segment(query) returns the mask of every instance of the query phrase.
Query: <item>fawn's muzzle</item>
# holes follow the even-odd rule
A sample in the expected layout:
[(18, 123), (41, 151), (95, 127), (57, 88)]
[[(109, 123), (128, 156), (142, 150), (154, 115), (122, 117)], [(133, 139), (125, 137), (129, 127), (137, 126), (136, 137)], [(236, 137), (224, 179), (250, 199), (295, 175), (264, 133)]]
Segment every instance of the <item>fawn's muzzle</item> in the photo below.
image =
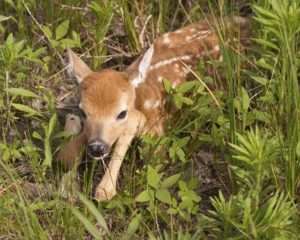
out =
[(96, 140), (89, 143), (88, 146), (87, 150), (89, 155), (95, 158), (99, 158), (104, 157), (109, 153), (109, 146), (107, 144), (100, 140)]

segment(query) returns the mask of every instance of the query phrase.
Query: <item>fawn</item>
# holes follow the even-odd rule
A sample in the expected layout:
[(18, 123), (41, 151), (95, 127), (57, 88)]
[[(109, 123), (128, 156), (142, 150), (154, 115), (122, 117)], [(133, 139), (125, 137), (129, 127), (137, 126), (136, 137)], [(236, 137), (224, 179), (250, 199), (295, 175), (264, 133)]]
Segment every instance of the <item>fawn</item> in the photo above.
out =
[[(206, 56), (215, 59), (221, 58), (218, 34), (209, 21), (205, 20), (182, 28), (174, 32), (166, 33), (156, 39), (147, 51), (143, 54), (122, 73), (111, 69), (105, 69), (98, 72), (93, 71), (72, 51), (68, 49), (69, 69), (78, 80), (80, 91), (80, 101), (79, 108), (84, 112), (86, 116), (83, 122), (83, 130), (62, 147), (58, 156), (59, 160), (71, 165), (80, 154), (81, 146), (86, 146), (88, 154), (92, 157), (98, 159), (106, 157), (112, 150), (111, 159), (101, 181), (96, 188), (95, 199), (99, 201), (109, 200), (117, 193), (116, 188), (118, 174), (124, 157), (134, 137), (147, 133), (158, 135), (164, 134), (164, 123), (167, 113), (164, 108), (164, 99), (165, 95), (163, 83), (163, 79), (168, 79), (174, 87), (185, 81), (189, 73), (189, 69), (194, 67), (199, 59)], [(246, 27), (247, 19), (238, 16), (226, 19), (226, 26), (237, 26), (239, 30)]]

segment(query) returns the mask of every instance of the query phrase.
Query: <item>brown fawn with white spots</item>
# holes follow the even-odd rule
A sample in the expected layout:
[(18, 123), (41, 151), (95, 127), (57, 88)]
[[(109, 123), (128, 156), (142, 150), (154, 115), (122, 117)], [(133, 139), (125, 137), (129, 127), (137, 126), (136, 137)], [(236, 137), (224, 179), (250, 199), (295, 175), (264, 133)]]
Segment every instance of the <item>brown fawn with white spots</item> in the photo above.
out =
[[(134, 137), (147, 133), (158, 135), (164, 134), (164, 124), (167, 114), (164, 107), (165, 90), (162, 82), (164, 78), (170, 81), (174, 87), (186, 80), (190, 68), (193, 68), (201, 57), (220, 58), (220, 41), (216, 31), (209, 21), (202, 21), (182, 28), (174, 32), (167, 33), (156, 39), (149, 49), (123, 72), (119, 72), (111, 69), (105, 69), (98, 72), (93, 71), (72, 51), (68, 49), (69, 68), (78, 81), (80, 89), (80, 108), (86, 115), (81, 132), (62, 147), (57, 158), (71, 166), (80, 155), (81, 146), (87, 146), (87, 151), (90, 156), (97, 159), (102, 159), (112, 151), (111, 158), (104, 175), (96, 190), (95, 196), (96, 200), (110, 200), (116, 193), (117, 178), (123, 159)], [(241, 17), (227, 18), (227, 26), (234, 26), (241, 30), (247, 26), (247, 20)]]

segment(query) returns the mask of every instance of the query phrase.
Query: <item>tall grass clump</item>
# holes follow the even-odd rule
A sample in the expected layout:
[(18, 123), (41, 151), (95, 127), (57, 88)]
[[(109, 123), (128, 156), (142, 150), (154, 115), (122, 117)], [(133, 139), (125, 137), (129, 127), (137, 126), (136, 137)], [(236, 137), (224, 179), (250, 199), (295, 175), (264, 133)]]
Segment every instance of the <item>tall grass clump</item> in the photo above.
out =
[[(274, 124), (278, 136), (282, 135), (283, 152), (282, 156), (283, 164), (285, 167), (285, 183), (286, 189), (291, 197), (295, 197), (296, 192), (299, 185), (299, 149), (299, 78), (299, 39), (300, 3), (297, 1), (278, 1), (263, 1), (253, 6), (256, 15), (255, 20), (260, 24), (259, 37), (255, 39), (264, 51), (258, 60), (258, 65), (264, 70), (265, 95), (265, 102), (270, 104), (269, 109), (275, 117)], [(276, 103), (276, 108), (273, 107)]]

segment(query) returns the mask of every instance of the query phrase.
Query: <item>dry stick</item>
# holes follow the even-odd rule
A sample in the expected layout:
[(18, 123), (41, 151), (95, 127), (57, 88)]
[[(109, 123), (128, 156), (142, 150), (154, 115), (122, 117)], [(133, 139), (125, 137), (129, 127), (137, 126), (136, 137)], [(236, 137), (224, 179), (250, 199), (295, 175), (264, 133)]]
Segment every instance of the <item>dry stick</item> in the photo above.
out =
[[(39, 28), (46, 38), (47, 38), (48, 42), (50, 42), (50, 40), (45, 33), (41, 25), (33, 15), (32, 13), (25, 2), (22, 0), (23, 4), (26, 10), (34, 22)], [(108, 39), (108, 38), (104, 37), (102, 40), (95, 44), (91, 47), (87, 49), (84, 53), (80, 55), (80, 57), (84, 55), (91, 50), (95, 48), (100, 44), (104, 42), (104, 41)], [(44, 81), (47, 82), (63, 72), (69, 67), (67, 65), (60, 70), (48, 78), (48, 79)], [(66, 65), (64, 60), (60, 53), (54, 48), (52, 49), (56, 52), (60, 59), (63, 65)]]
[(190, 72), (192, 73), (194, 77), (196, 77), (197, 80), (201, 83), (211, 96), (217, 106), (221, 109), (221, 106), (219, 102), (213, 93), (207, 85), (200, 77), (196, 72), (191, 69), (192, 68), (187, 65), (187, 64), (182, 61), (181, 62), (189, 71)]
[[(50, 40), (49, 38), (43, 29), (41, 25), (33, 15), (32, 13), (25, 2), (24, 1), (24, 0), (22, 1), (25, 8), (28, 13), (32, 19), (35, 24), (37, 25), (48, 41), (50, 44)], [(68, 67), (69, 66), (65, 66), (63, 69), (48, 78), (45, 82), (47, 82), (51, 79), (67, 69)], [(63, 64), (64, 65), (66, 65), (64, 59), (63, 61), (63, 57), (61, 55), (56, 49), (52, 47), (55, 52), (58, 56), (60, 60)], [(50, 45), (51, 47), (51, 44)]]
[(61, 8), (66, 9), (75, 10), (79, 11), (88, 12), (88, 8), (86, 6), (85, 8), (72, 6), (64, 4), (60, 5)]
[[(39, 28), (46, 37), (50, 43), (50, 40), (47, 35), (43, 29), (41, 25), (33, 15), (32, 13), (25, 2), (24, 1), (24, 0), (22, 1), (25, 8), (28, 13), (34, 22)], [(53, 49), (56, 53), (60, 59), (60, 60), (65, 66), (65, 63), (62, 56), (61, 55), (57, 50), (56, 52), (56, 49), (52, 47)], [(50, 45), (51, 47), (51, 44)]]
[(183, 11), (186, 17), (188, 22), (190, 23), (194, 23), (193, 22), (190, 16), (184, 6), (182, 2), (182, 0), (179, 0), (179, 4)]
[(116, 51), (116, 52), (121, 53), (119, 54), (127, 57), (132, 57), (132, 54), (126, 52), (119, 47), (116, 47), (110, 44), (107, 44), (107, 47), (111, 49)]
[(145, 36), (145, 31), (147, 26), (149, 22), (152, 17), (152, 15), (149, 15), (145, 21), (144, 25), (139, 35), (139, 41), (141, 45), (142, 48), (146, 47), (145, 46), (144, 38)]
[(15, 182), (10, 184), (6, 187), (1, 187), (0, 185), (0, 198), (4, 193), (5, 195), (5, 191), (6, 192), (12, 188), (16, 187), (19, 183), (20, 186), (21, 182), (22, 181), (18, 180)]
[[(66, 66), (62, 68), (62, 69), (52, 75), (47, 79), (44, 81), (47, 82), (54, 78), (58, 75), (62, 73), (63, 72), (68, 69), (68, 65), (65, 64), (63, 65), (67, 65)], [(97, 43), (93, 45), (93, 46), (89, 48), (84, 52), (79, 56), (81, 57), (85, 55), (85, 54), (95, 48), (100, 44), (104, 42), (104, 41), (108, 39), (109, 38), (105, 38), (103, 39)]]

